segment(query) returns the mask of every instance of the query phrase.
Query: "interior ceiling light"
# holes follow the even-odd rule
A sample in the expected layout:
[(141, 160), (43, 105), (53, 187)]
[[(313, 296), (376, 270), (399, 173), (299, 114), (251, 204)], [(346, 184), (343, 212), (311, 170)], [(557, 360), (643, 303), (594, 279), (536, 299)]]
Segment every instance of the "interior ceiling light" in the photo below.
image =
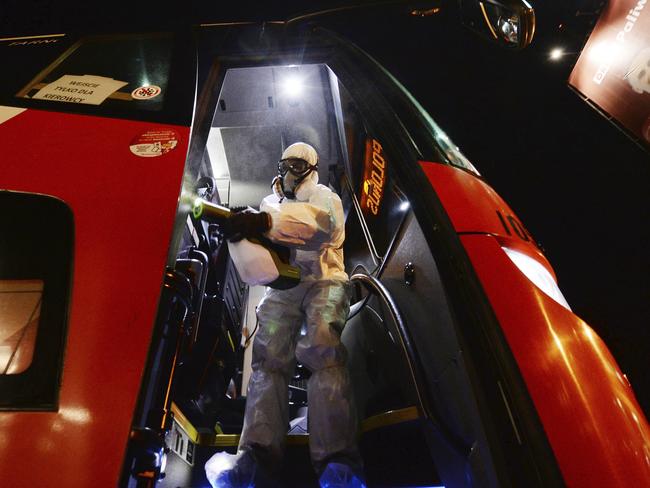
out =
[(282, 86), (284, 94), (289, 98), (297, 98), (301, 96), (304, 90), (304, 84), (302, 79), (297, 75), (291, 75), (284, 79)]

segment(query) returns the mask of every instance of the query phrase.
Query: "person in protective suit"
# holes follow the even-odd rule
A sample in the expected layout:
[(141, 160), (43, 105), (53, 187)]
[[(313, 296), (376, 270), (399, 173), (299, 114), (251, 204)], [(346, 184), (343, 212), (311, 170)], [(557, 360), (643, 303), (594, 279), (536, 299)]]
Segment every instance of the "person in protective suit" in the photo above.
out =
[[(213, 485), (228, 487), (250, 486), (258, 468), (267, 472), (280, 464), (288, 423), (288, 384), (294, 370), (295, 357), (312, 372), (308, 385), (308, 424), (311, 459), (322, 487), (362, 487), (362, 462), (356, 445), (357, 427), (349, 375), (346, 366), (346, 350), (339, 339), (349, 311), (350, 287), (343, 260), (344, 214), (339, 196), (327, 187), (318, 183), (318, 158), (316, 150), (306, 143), (298, 142), (286, 148), (278, 165), (278, 175), (273, 182), (274, 193), (264, 198), (258, 212), (251, 209), (235, 214), (223, 234), (229, 239), (262, 236), (292, 248), (292, 263), (301, 269), (301, 282), (292, 289), (282, 290), (268, 288), (257, 309), (259, 328), (253, 343), (252, 373), (248, 386), (245, 418), (237, 454), (230, 466), (218, 474)], [(306, 335), (300, 336), (302, 323), (306, 323)]]

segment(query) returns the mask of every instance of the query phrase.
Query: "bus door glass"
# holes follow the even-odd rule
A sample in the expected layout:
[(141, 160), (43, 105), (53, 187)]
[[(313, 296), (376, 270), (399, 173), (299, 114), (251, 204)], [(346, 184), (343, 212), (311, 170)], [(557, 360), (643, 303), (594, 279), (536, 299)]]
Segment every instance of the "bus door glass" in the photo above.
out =
[[(409, 204), (396, 181), (391, 165), (395, 162), (387, 153), (380, 139), (372, 135), (356, 104), (345, 87), (335, 78), (337, 90), (340, 96), (341, 123), (345, 140), (344, 158), (347, 166), (345, 185), (349, 192), (344, 195), (344, 203), (350, 198), (350, 207), (355, 211), (348, 217), (346, 249), (346, 264), (353, 272), (356, 268), (372, 274), (378, 271), (389, 250), (392, 243), (409, 208)], [(361, 243), (366, 243), (368, 252), (364, 252), (360, 249)]]

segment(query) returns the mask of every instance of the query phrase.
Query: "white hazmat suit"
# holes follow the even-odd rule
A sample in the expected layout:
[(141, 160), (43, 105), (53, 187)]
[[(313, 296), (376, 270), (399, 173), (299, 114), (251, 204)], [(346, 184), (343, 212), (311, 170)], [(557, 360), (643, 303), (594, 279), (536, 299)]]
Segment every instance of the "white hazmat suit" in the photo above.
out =
[[(308, 382), (308, 424), (311, 460), (318, 474), (349, 467), (360, 473), (362, 463), (356, 445), (357, 426), (348, 371), (346, 365), (346, 350), (339, 339), (349, 313), (350, 285), (344, 266), (342, 245), (345, 237), (343, 208), (339, 196), (327, 187), (318, 183), (318, 173), (314, 170), (295, 187), (295, 199), (288, 199), (276, 194), (268, 195), (261, 203), (260, 210), (271, 215), (272, 225), (265, 235), (271, 240), (291, 248), (293, 264), (301, 269), (301, 282), (294, 288), (282, 290), (268, 288), (257, 309), (259, 328), (253, 343), (253, 371), (249, 381), (244, 425), (240, 440), (238, 459), (251, 451), (267, 465), (277, 465), (281, 460), (288, 423), (288, 385), (294, 370), (296, 358), (313, 373)], [(314, 166), (317, 162), (317, 152), (308, 144), (296, 143), (286, 149), (281, 158), (302, 158)], [(361, 486), (357, 477), (354, 484), (334, 485), (321, 481), (322, 486)], [(304, 322), (306, 326), (306, 335), (299, 335)]]

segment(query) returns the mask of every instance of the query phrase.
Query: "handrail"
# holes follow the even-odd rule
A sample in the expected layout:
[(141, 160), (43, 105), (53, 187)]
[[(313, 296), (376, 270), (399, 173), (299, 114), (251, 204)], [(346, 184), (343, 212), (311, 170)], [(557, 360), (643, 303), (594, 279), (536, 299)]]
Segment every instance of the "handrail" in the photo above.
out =
[(416, 362), (416, 354), (410, 336), (398, 307), (389, 292), (379, 280), (372, 276), (364, 274), (354, 274), (349, 278), (352, 283), (358, 282), (373, 289), (382, 299), (387, 306), (390, 314), (398, 329), (400, 342), (405, 355), (414, 386), (418, 401), (418, 406), (425, 418), (430, 418), (429, 411), (426, 399), (422, 394), (420, 390), (420, 385), (424, 384), (424, 380)]
[(470, 445), (445, 424), (438, 412), (431, 408), (426, 397), (421, 391), (420, 385), (427, 385), (420, 367), (410, 334), (403, 318), (396, 303), (389, 292), (379, 279), (369, 275), (359, 273), (350, 276), (350, 281), (360, 283), (374, 290), (382, 299), (398, 329), (400, 342), (406, 358), (418, 399), (419, 409), (425, 419), (433, 420), (442, 435), (452, 447), (464, 456), (468, 456), (472, 449)]
[[(165, 275), (164, 287), (170, 289), (179, 298), (183, 305), (183, 315), (181, 319), (178, 323), (178, 335), (170, 372), (166, 387), (164, 396), (162, 417), (158, 427), (163, 434), (167, 429), (171, 411), (171, 394), (175, 373), (180, 355), (185, 327), (185, 322), (192, 307), (192, 286), (190, 280), (181, 273), (173, 269), (168, 269)], [(178, 284), (185, 286), (187, 290), (179, 290)], [(190, 296), (186, 296), (183, 292), (187, 292)]]
[(188, 254), (188, 258), (197, 260), (202, 264), (201, 275), (199, 278), (197, 286), (199, 295), (198, 304), (194, 313), (189, 349), (191, 349), (197, 341), (204, 298), (205, 300), (205, 292), (209, 270), (209, 260), (206, 253), (195, 248), (191, 248)]

